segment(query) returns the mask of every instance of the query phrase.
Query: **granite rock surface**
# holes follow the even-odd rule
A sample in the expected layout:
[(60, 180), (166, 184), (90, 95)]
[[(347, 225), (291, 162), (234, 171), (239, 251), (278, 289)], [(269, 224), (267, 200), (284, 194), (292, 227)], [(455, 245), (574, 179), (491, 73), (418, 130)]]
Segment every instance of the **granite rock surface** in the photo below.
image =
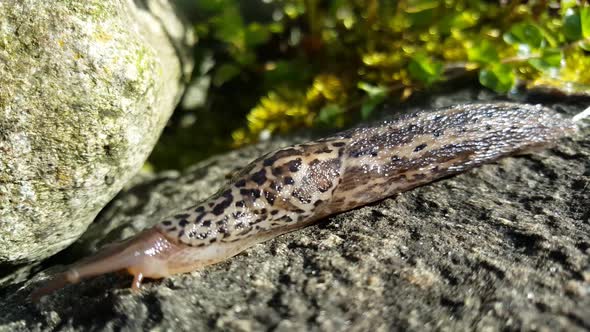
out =
[(58, 252), (79, 238), (100, 211), (138, 170), (148, 156), (182, 93), (187, 75), (191, 70), (191, 60), (185, 53), (193, 41), (189, 27), (182, 22), (168, 2), (152, 0), (74, 0), (45, 1), (35, 0), (2, 0), (0, 4), (0, 267), (41, 260)]

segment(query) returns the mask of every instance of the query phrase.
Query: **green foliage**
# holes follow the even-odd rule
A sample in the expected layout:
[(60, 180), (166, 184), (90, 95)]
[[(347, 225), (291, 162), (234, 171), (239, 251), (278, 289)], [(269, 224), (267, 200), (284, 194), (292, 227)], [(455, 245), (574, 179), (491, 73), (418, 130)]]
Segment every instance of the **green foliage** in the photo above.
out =
[(494, 46), (489, 40), (484, 39), (478, 42), (477, 42), (471, 47), (467, 49), (467, 59), (470, 61), (479, 63), (483, 64), (490, 63), (495, 63), (499, 61), (499, 57), (498, 52)]
[(574, 41), (582, 39), (582, 28), (581, 24), (580, 13), (577, 11), (570, 9), (565, 13), (563, 20), (563, 32), (566, 38), (570, 41)]
[[(194, 0), (196, 4), (195, 30), (200, 38), (195, 54), (200, 58), (212, 57), (214, 66), (201, 74), (211, 76), (208, 103), (200, 110), (188, 110), (201, 116), (197, 124), (206, 121), (211, 135), (221, 142), (218, 146), (238, 146), (301, 127), (326, 126), (338, 127), (355, 120), (369, 118), (385, 99), (403, 101), (414, 93), (466, 76), (479, 80), (480, 84), (499, 93), (516, 92), (517, 86), (526, 88), (545, 87), (567, 91), (585, 91), (590, 83), (590, 55), (590, 7), (577, 0), (554, 0), (530, 2), (474, 0), (406, 0), (390, 1), (368, 0), (248, 0)], [(200, 133), (208, 132), (193, 128)]]
[(325, 106), (320, 110), (318, 115), (316, 119), (317, 124), (327, 126), (332, 126), (339, 121), (341, 121), (344, 111), (339, 105), (335, 104), (330, 104)]
[(362, 119), (364, 120), (368, 119), (376, 107), (384, 101), (387, 96), (388, 92), (388, 88), (381, 86), (374, 86), (366, 82), (361, 81), (357, 85), (358, 88), (362, 90), (367, 94), (367, 98), (363, 101), (360, 112)]
[(547, 48), (540, 50), (539, 57), (529, 59), (528, 62), (530, 64), (535, 68), (540, 71), (547, 71), (551, 69), (557, 69), (561, 66), (561, 61), (563, 58), (563, 53), (561, 49), (557, 48)]
[(508, 65), (499, 63), (495, 63), (479, 71), (479, 80), (482, 85), (498, 92), (504, 93), (509, 91), (513, 86), (515, 81), (515, 77), (511, 67)]
[(582, 35), (584, 39), (586, 39), (590, 38), (590, 7), (585, 7), (580, 9), (580, 23)]
[(408, 67), (408, 71), (411, 77), (428, 85), (440, 80), (443, 70), (443, 63), (439, 61), (435, 61), (426, 54), (427, 53), (422, 52), (413, 56), (410, 60)]
[[(530, 49), (537, 49), (542, 47), (545, 41), (543, 34), (540, 28), (536, 25), (532, 23), (528, 22), (521, 22), (513, 25), (509, 31), (504, 36), (504, 40), (509, 44), (520, 46), (521, 48), (519, 48), (520, 52), (530, 53)], [(526, 47), (522, 47), (523, 46), (528, 46)]]

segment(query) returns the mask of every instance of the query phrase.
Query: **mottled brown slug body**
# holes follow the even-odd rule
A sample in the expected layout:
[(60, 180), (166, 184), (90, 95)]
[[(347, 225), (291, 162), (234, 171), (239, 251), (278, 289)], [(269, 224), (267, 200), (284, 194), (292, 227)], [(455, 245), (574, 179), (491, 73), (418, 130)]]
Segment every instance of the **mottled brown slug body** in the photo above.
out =
[(177, 273), (190, 271), (228, 258), (252, 245), (286, 232), (306, 226), (323, 217), (373, 202), (453, 174), (457, 174), (502, 157), (549, 144), (575, 130), (574, 123), (542, 107), (508, 103), (504, 104), (483, 104), (455, 106), (430, 113), (421, 113), (393, 122), (385, 122), (370, 127), (353, 129), (322, 139), (292, 146), (268, 154), (249, 164), (215, 195), (203, 202), (174, 214), (151, 229), (80, 264), (54, 279), (53, 283), (38, 291), (34, 296), (40, 296), (68, 282), (76, 282), (81, 278), (117, 270), (126, 269), (135, 275), (134, 287), (138, 287), (143, 277), (158, 278)]

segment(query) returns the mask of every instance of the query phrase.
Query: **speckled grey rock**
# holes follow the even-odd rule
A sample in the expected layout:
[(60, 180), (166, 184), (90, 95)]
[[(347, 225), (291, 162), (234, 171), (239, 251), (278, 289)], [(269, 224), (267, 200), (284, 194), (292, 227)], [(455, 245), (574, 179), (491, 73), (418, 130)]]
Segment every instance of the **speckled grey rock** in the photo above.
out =
[[(49, 269), (28, 280), (0, 290), (0, 331), (168, 330), (173, 331), (215, 330), (257, 331), (261, 330), (298, 331), (478, 330), (482, 331), (515, 330), (523, 331), (588, 330), (590, 325), (590, 128), (575, 137), (564, 139), (554, 148), (538, 153), (505, 159), (458, 176), (440, 181), (374, 204), (328, 218), (316, 225), (262, 243), (227, 261), (196, 272), (147, 283), (140, 294), (129, 291), (131, 277), (122, 275), (107, 275), (65, 288), (35, 304), (25, 301), (26, 296), (49, 273), (57, 271), (97, 245), (126, 237), (155, 222), (178, 207), (188, 206), (214, 192), (238, 166), (242, 166), (265, 151), (303, 138), (265, 143), (204, 161), (182, 174), (172, 172), (136, 177), (133, 185), (113, 201), (76, 246), (51, 260)], [(554, 104), (553, 109), (572, 115), (582, 109), (574, 105)], [(459, 101), (453, 96), (435, 99), (431, 104), (441, 106)]]
[(157, 0), (65, 0), (53, 1), (31, 0), (1, 0), (0, 5), (0, 265), (34, 261), (50, 256), (75, 241), (85, 230), (100, 210), (140, 168), (151, 150), (182, 92), (186, 74), (191, 72), (190, 58), (183, 53), (192, 42), (190, 28), (183, 24), (167, 1)]

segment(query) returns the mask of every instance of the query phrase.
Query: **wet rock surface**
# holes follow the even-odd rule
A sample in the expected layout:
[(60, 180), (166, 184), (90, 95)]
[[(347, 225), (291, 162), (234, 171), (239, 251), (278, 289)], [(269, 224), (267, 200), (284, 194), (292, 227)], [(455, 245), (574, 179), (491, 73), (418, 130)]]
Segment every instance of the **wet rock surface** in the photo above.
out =
[[(27, 280), (0, 290), (0, 331), (49, 330), (77, 331), (88, 330), (231, 330), (244, 331), (267, 330), (378, 330), (590, 330), (590, 189), (590, 129), (585, 129), (577, 136), (561, 140), (557, 146), (538, 153), (508, 158), (455, 177), (442, 180), (373, 204), (328, 218), (315, 225), (257, 245), (230, 260), (195, 272), (146, 283), (143, 290), (135, 295), (129, 288), (131, 277), (123, 275), (107, 275), (67, 287), (34, 304), (24, 299), (49, 273), (59, 271), (68, 263), (107, 242), (127, 237), (156, 222), (176, 209), (188, 206), (213, 193), (236, 167), (245, 165), (265, 151), (303, 139), (278, 140), (206, 160), (183, 173), (169, 172), (136, 178), (131, 186), (113, 201), (77, 244), (46, 263), (48, 269)], [(438, 97), (428, 102), (436, 107), (478, 98), (479, 94)], [(562, 102), (546, 104), (555, 110), (570, 116), (582, 110), (584, 105)]]
[[(184, 76), (191, 71), (191, 62), (185, 53), (192, 41), (190, 32), (167, 2), (149, 0), (131, 1), (92, 0), (62, 1), (9, 0), (0, 2), (0, 267), (41, 260), (65, 248), (80, 236), (100, 211), (138, 170), (149, 154), (174, 108), (184, 87)], [(0, 272), (0, 284), (5, 280)]]

